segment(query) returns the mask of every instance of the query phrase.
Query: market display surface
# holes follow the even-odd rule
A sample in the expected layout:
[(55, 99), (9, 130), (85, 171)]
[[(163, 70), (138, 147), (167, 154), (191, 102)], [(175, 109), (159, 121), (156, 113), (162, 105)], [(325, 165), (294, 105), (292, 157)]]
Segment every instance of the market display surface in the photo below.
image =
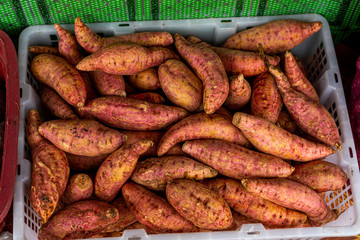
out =
[[(14, 238), (47, 239), (96, 238), (115, 236), (157, 239), (167, 238), (186, 239), (193, 237), (200, 239), (234, 239), (258, 237), (269, 239), (357, 235), (359, 206), (356, 202), (358, 195), (359, 170), (344, 96), (328, 26), (326, 20), (317, 14), (255, 18), (232, 18), (227, 21), (187, 20), (138, 23), (123, 27), (119, 23), (105, 24), (86, 24), (77, 18), (74, 25), (37, 26), (28, 28), (22, 33), (19, 53), (21, 100), (19, 151), (20, 172), (17, 177), (14, 205), (14, 221), (19, 232), (14, 232)], [(80, 172), (89, 183), (70, 181)], [(150, 76), (137, 76), (153, 68)], [(101, 73), (96, 81), (93, 72)], [(153, 83), (146, 87), (147, 79)], [(93, 188), (93, 194), (89, 193), (89, 186)]]

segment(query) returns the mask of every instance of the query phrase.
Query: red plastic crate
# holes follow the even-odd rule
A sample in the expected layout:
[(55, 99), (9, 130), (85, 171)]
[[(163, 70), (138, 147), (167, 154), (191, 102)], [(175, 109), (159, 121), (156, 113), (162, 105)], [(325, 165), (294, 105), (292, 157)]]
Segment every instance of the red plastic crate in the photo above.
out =
[(20, 104), (19, 76), (17, 56), (13, 42), (4, 31), (0, 30), (0, 80), (5, 81), (6, 95), (6, 108), (5, 123), (4, 142), (3, 155), (1, 163), (0, 184), (0, 222), (5, 218), (10, 208), (12, 202), (16, 177), (17, 161), (17, 152), (18, 140), (19, 124)]

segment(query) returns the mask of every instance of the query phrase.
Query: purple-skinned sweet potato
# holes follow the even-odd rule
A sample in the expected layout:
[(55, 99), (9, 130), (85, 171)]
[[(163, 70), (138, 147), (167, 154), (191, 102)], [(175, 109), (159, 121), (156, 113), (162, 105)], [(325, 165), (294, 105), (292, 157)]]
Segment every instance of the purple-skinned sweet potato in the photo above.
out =
[(126, 204), (134, 215), (135, 215), (139, 222), (154, 231), (159, 233), (184, 232), (193, 232), (199, 229), (191, 222), (182, 217), (169, 203), (167, 200), (161, 197), (141, 186), (137, 184), (131, 182), (127, 182), (122, 189), (122, 193)]
[(40, 240), (50, 240), (73, 239), (86, 238), (99, 233), (103, 229), (117, 221), (119, 218), (119, 211), (113, 206), (104, 202), (96, 200), (83, 200), (85, 201), (80, 201), (67, 206), (63, 209), (59, 211), (45, 224), (41, 226), (38, 236)]
[(90, 156), (96, 156), (113, 152), (126, 141), (126, 137), (118, 131), (105, 126), (94, 120), (80, 119), (82, 120), (53, 120), (45, 122), (39, 126), (38, 130), (40, 134), (51, 142), (56, 146), (63, 150), (63, 151), (77, 155)]
[(177, 107), (169, 106), (161, 104), (156, 104), (144, 101), (117, 96), (106, 96), (91, 100), (83, 107), (78, 111), (86, 113), (95, 118), (99, 121), (109, 126), (122, 129), (129, 130), (147, 131), (148, 130), (160, 130), (182, 119), (188, 115), (188, 112), (184, 109)]
[(241, 180), (242, 178), (249, 177), (287, 177), (294, 171), (294, 167), (289, 164), (280, 158), (274, 156), (251, 150), (230, 142), (219, 140), (204, 139), (206, 140), (198, 140), (186, 141), (183, 145), (182, 150), (198, 161), (210, 166), (221, 174), (232, 178)]
[(157, 157), (145, 159), (144, 161), (138, 163), (132, 175), (131, 176), (131, 180), (152, 190), (156, 190), (158, 191), (165, 190), (166, 184), (170, 182), (174, 179), (181, 178), (197, 180), (202, 180), (202, 179), (215, 177), (217, 175), (217, 171), (206, 165), (196, 161), (188, 157), (182, 156), (165, 156), (161, 157)]
[(249, 142), (243, 135), (239, 129), (234, 126), (228, 118), (223, 115), (214, 113), (215, 114), (210, 115), (203, 113), (199, 113), (190, 116), (171, 126), (165, 133), (162, 137), (158, 145), (157, 152), (158, 156), (162, 156), (173, 146), (177, 143), (182, 142), (187, 140), (200, 139), (218, 139), (227, 141), (231, 142), (248, 147), (250, 146)]
[(121, 188), (124, 184), (130, 177), (141, 154), (147, 151), (147, 149), (154, 143), (149, 140), (140, 140), (130, 145), (125, 145), (114, 152), (102, 163), (98, 170), (96, 174), (94, 186), (94, 192), (97, 198), (107, 202), (109, 202), (113, 200), (119, 192)]
[(325, 144), (310, 141), (293, 134), (269, 121), (263, 119), (263, 118), (240, 112), (234, 113), (233, 124), (239, 128), (244, 135), (251, 143), (254, 147), (263, 152), (269, 154), (285, 159), (305, 162), (326, 157), (337, 152), (332, 148)]

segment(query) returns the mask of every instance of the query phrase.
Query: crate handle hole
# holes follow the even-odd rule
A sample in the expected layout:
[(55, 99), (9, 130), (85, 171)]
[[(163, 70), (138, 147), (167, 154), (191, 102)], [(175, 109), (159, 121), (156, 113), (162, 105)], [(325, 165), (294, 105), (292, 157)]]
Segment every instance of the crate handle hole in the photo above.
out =
[(125, 24), (119, 24), (119, 27), (124, 27), (131, 26), (127, 23), (123, 23)]
[(17, 175), (20, 176), (21, 172), (21, 167), (19, 163), (17, 170)]
[(337, 84), (338, 82), (338, 77), (336, 73), (334, 73), (335, 81)]
[(248, 235), (260, 235), (260, 231), (250, 231), (252, 232), (247, 232)]
[(130, 237), (132, 238), (128, 238), (128, 240), (141, 240), (141, 237)]
[(22, 98), (22, 88), (20, 88), (20, 98)]
[(353, 158), (353, 152), (351, 147), (349, 147), (349, 149), (350, 157)]
[(229, 19), (225, 19), (220, 21), (223, 23), (228, 23), (233, 21)]

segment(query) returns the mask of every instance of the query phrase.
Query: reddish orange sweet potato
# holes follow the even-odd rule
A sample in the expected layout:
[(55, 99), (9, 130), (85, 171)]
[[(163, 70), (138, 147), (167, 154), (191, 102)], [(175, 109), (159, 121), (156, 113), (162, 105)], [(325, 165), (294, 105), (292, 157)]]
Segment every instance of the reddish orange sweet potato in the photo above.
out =
[(295, 132), (297, 128), (296, 124), (291, 117), (286, 109), (287, 108), (282, 108), (282, 109), (279, 114), (279, 116), (277, 120), (276, 125), (285, 129), (291, 133), (293, 133)]
[(239, 112), (234, 114), (233, 120), (233, 124), (239, 128), (247, 139), (251, 142), (254, 147), (263, 152), (285, 159), (300, 161), (309, 161), (326, 157), (335, 153), (334, 149), (327, 145), (310, 141), (293, 134), (278, 126), (262, 118)]
[(155, 194), (141, 186), (137, 184), (131, 182), (127, 182), (122, 189), (122, 193), (127, 206), (136, 217), (138, 221), (154, 231), (159, 232), (189, 232), (198, 231), (195, 225), (189, 221), (185, 219), (171, 206), (167, 200)]
[(113, 152), (126, 141), (126, 136), (114, 129), (109, 128), (93, 120), (82, 119), (80, 120), (54, 120), (48, 121), (40, 125), (38, 129), (40, 134), (62, 150), (76, 155), (91, 156), (96, 156)]
[(166, 184), (170, 182), (174, 179), (183, 178), (197, 180), (202, 180), (202, 179), (215, 177), (217, 175), (217, 171), (208, 166), (207, 166), (192, 159), (184, 156), (165, 156), (163, 157), (149, 158), (137, 164), (135, 170), (131, 176), (131, 180), (152, 190), (165, 190)]
[(45, 54), (43, 53), (49, 54), (53, 54), (59, 56), (60, 56), (59, 50), (58, 47), (48, 46), (29, 46), (28, 50), (30, 53), (39, 54)]
[(130, 84), (137, 89), (141, 90), (142, 91), (153, 91), (161, 88), (161, 87), (158, 75), (158, 68), (156, 67), (152, 67), (147, 69), (136, 74), (127, 76), (127, 79)]
[(31, 63), (31, 71), (35, 78), (41, 82), (49, 86), (55, 90), (63, 99), (71, 105), (75, 107), (81, 107), (85, 104), (86, 98), (86, 88), (83, 80), (79, 72), (69, 63), (61, 57), (55, 55), (49, 54), (40, 54), (33, 59)]
[(90, 75), (93, 83), (98, 92), (103, 96), (112, 95), (122, 96), (124, 97), (126, 96), (125, 87), (124, 77), (120, 75), (115, 75), (106, 73), (102, 71), (92, 71), (94, 72), (90, 72)]
[(330, 162), (325, 161), (321, 160), (317, 160), (305, 163), (295, 166), (295, 170), (291, 175), (286, 178), (304, 184), (318, 192), (335, 191), (341, 189), (345, 184), (348, 178), (345, 172), (337, 165)]
[(77, 115), (75, 113), (67, 102), (56, 93), (56, 91), (51, 88), (47, 86), (42, 84), (39, 88), (39, 95), (41, 99), (42, 102), (45, 106), (50, 112), (52, 114), (56, 117), (64, 119), (78, 119)]
[(292, 118), (298, 127), (310, 135), (329, 145), (334, 147), (338, 150), (341, 150), (341, 142), (338, 129), (334, 119), (326, 108), (318, 102), (314, 101), (304, 94), (292, 88), (284, 73), (283, 73), (277, 68), (270, 65), (269, 67), (269, 71), (274, 77), (277, 83), (278, 88), (282, 96), (283, 102)]
[(175, 46), (177, 50), (181, 56), (190, 66), (197, 75), (203, 82), (203, 101), (204, 109), (205, 113), (210, 114), (214, 113), (218, 109), (220, 108), (225, 101), (228, 95), (229, 89), (229, 84), (227, 75), (223, 64), (221, 60), (217, 54), (212, 50), (209, 47), (198, 44), (192, 44), (179, 34), (175, 34), (174, 37), (175, 42)]
[(223, 115), (214, 113), (215, 114), (210, 115), (203, 113), (199, 113), (190, 116), (184, 119), (170, 127), (165, 133), (162, 137), (158, 145), (157, 152), (158, 156), (162, 156), (173, 146), (177, 143), (182, 142), (187, 140), (198, 139), (218, 139), (227, 141), (235, 143), (244, 146), (248, 147), (250, 146), (248, 141), (243, 135), (239, 129), (234, 126), (228, 118)]
[(310, 36), (318, 31), (322, 28), (322, 24), (320, 21), (312, 22), (307, 22), (289, 19), (278, 20), (256, 26), (252, 28), (241, 31), (228, 38), (224, 43), (223, 47), (235, 49), (239, 49), (253, 51), (257, 51), (259, 42), (263, 45), (265, 52), (269, 54), (277, 54), (293, 48), (301, 43)]
[(68, 31), (64, 29), (58, 24), (54, 24), (54, 27), (58, 34), (59, 38), (58, 48), (59, 48), (60, 55), (64, 57), (70, 64), (75, 65), (80, 61), (84, 58), (83, 57), (78, 47), (78, 44), (75, 37)]
[(94, 32), (87, 26), (83, 23), (80, 17), (76, 17), (75, 22), (74, 29), (76, 38), (80, 45), (88, 52), (93, 53), (97, 51), (103, 47), (118, 41), (136, 43), (145, 46), (167, 46), (173, 44), (173, 39), (170, 33), (166, 32), (146, 32), (132, 33), (118, 36), (110, 37), (101, 37)]
[(257, 221), (260, 221), (265, 227), (272, 228), (295, 227), (303, 223), (307, 220), (307, 216), (305, 214), (298, 211), (292, 210), (276, 204), (268, 200), (262, 198), (244, 189), (240, 181), (229, 178), (217, 178), (215, 179), (210, 179), (202, 182), (208, 187), (222, 196), (227, 202), (229, 206), (241, 214)]
[(160, 95), (160, 94), (153, 92), (146, 92), (144, 93), (132, 94), (127, 96), (128, 98), (140, 100), (151, 102), (151, 103), (162, 104), (165, 102), (165, 98)]
[(250, 100), (251, 96), (251, 87), (249, 83), (244, 77), (241, 73), (237, 76), (231, 76), (229, 80), (230, 80), (229, 85), (229, 94), (224, 104), (228, 109), (235, 111), (237, 111), (244, 107)]
[(253, 151), (233, 143), (226, 141), (205, 139), (207, 140), (200, 140), (186, 141), (183, 145), (182, 150), (194, 158), (210, 166), (223, 175), (237, 179), (241, 179), (245, 177), (288, 177), (294, 170), (294, 168), (283, 160), (277, 157), (262, 153)]
[(121, 42), (117, 42), (103, 48), (96, 52), (86, 57), (76, 65), (76, 69), (83, 71), (95, 71), (97, 70), (105, 72), (109, 74), (122, 75), (133, 75), (152, 67), (157, 66), (169, 59), (178, 58), (177, 54), (169, 48), (161, 47), (144, 47), (138, 44)]
[(283, 103), (280, 92), (273, 77), (269, 72), (265, 72), (257, 77), (253, 82), (252, 86), (251, 107), (251, 114), (257, 116), (261, 117), (275, 124), (278, 118), (283, 105)]
[(89, 199), (91, 196), (93, 192), (93, 182), (89, 175), (83, 173), (79, 173), (70, 177), (70, 178), (65, 191), (61, 198), (62, 202), (67, 205), (76, 202), (83, 200)]
[(180, 215), (194, 223), (197, 226), (203, 229), (216, 230), (221, 230), (226, 229), (232, 226), (233, 220), (230, 208), (224, 199), (217, 193), (209, 189), (202, 184), (192, 180), (182, 179), (176, 179), (166, 185), (166, 196), (171, 205), (178, 211)]
[(174, 105), (182, 107), (191, 112), (195, 111), (199, 107), (202, 102), (203, 87), (201, 81), (182, 61), (174, 59), (170, 59), (164, 63), (159, 66), (158, 72), (160, 84), (163, 91), (167, 97)]
[[(220, 47), (211, 47), (211, 49), (215, 51), (218, 55), (223, 63), (227, 73), (235, 75), (242, 74), (247, 77), (255, 76), (267, 72), (267, 68), (259, 55), (255, 52), (238, 50)], [(273, 55), (275, 56), (268, 55), (267, 57), (269, 61), (272, 65), (276, 66), (280, 61), (280, 57)]]
[(69, 176), (69, 171), (70, 171), (67, 159), (64, 152), (59, 149), (40, 135), (37, 128), (42, 124), (39, 114), (36, 110), (30, 110), (27, 116), (27, 122), (26, 135), (28, 143), (30, 147), (32, 158), (32, 166), (30, 192), (30, 203), (35, 212), (40, 216), (42, 223), (46, 223), (54, 212), (59, 202), (61, 195), (64, 193)]
[(66, 156), (68, 160), (70, 168), (73, 170), (78, 171), (85, 171), (98, 169), (98, 168), (106, 158), (107, 158), (109, 154), (104, 154), (97, 156), (92, 157), (77, 155), (66, 153)]
[(337, 219), (337, 214), (329, 208), (323, 198), (316, 192), (307, 186), (284, 178), (263, 179), (257, 178), (259, 179), (243, 179), (241, 182), (245, 189), (259, 196), (282, 206), (304, 212), (308, 216), (310, 224), (317, 225), (323, 224)]
[(116, 196), (119, 192), (121, 188), (124, 184), (130, 177), (135, 168), (137, 162), (139, 157), (142, 153), (146, 152), (149, 147), (154, 143), (149, 140), (140, 140), (130, 145), (125, 145), (117, 150), (108, 157), (101, 165), (98, 170), (96, 174), (94, 188), (94, 192), (97, 198), (107, 202), (112, 201)]
[(296, 90), (297, 91), (301, 92), (316, 102), (319, 102), (319, 97), (314, 87), (306, 77), (301, 69), (297, 63), (297, 62), (293, 55), (290, 51), (286, 51), (284, 57), (284, 72), (292, 88)]
[(118, 209), (119, 213), (119, 219), (113, 224), (105, 228), (100, 232), (104, 233), (108, 233), (121, 231), (128, 226), (129, 226), (134, 223), (138, 221), (137, 220), (135, 216), (130, 210), (127, 206), (124, 199), (122, 195), (120, 194), (117, 198), (110, 203), (112, 205)]
[(188, 115), (187, 111), (181, 108), (159, 104), (154, 104), (149, 102), (117, 96), (106, 96), (91, 100), (83, 107), (78, 109), (81, 112), (87, 113), (106, 125), (121, 129), (145, 131), (150, 130), (160, 130), (182, 119)]
[(119, 217), (119, 212), (115, 207), (107, 203), (95, 200), (83, 200), (85, 201), (80, 201), (67, 206), (58, 212), (45, 224), (41, 226), (38, 236), (40, 240), (49, 240), (72, 239), (86, 238), (101, 232), (101, 230), (117, 221)]

